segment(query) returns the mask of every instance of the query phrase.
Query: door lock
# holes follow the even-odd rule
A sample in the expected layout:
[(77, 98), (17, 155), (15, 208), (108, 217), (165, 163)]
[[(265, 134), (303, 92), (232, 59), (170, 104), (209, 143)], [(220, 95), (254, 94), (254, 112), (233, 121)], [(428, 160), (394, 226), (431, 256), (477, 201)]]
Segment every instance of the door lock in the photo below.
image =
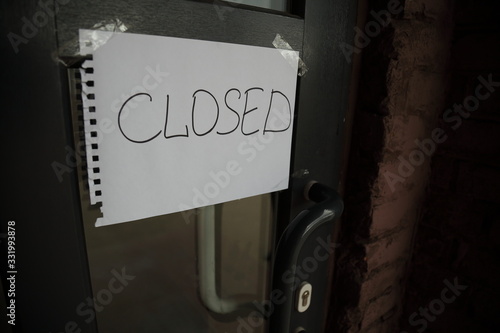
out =
[(303, 282), (297, 292), (297, 298), (296, 296), (297, 301), (296, 306), (297, 311), (301, 313), (306, 311), (309, 307), (311, 303), (312, 290), (312, 286), (310, 283), (304, 282)]
[[(336, 221), (340, 216), (343, 210), (343, 203), (336, 191), (322, 184), (312, 181), (304, 190), (306, 199), (315, 203), (309, 206), (296, 216), (281, 235), (276, 251), (273, 272), (273, 284), (271, 290), (279, 290), (283, 292), (287, 300), (280, 304), (276, 304), (270, 320), (269, 331), (275, 333), (290, 333), (321, 332), (324, 319), (323, 308), (326, 300), (328, 287), (326, 281), (329, 270), (329, 261), (325, 259), (321, 262), (316, 262), (315, 268), (306, 276), (297, 269), (304, 266), (312, 257), (319, 245), (318, 242), (326, 236), (331, 235)], [(333, 240), (326, 238), (328, 244)], [(312, 287), (314, 283), (314, 299)]]

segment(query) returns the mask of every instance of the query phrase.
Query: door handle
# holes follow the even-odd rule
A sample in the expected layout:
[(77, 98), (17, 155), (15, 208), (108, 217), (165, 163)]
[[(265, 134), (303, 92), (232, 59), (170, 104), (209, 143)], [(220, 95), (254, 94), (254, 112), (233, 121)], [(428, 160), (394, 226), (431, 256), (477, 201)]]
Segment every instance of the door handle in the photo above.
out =
[(339, 217), (343, 210), (343, 201), (335, 190), (316, 182), (311, 182), (305, 188), (304, 194), (307, 200), (317, 203), (308, 209), (301, 212), (288, 226), (279, 241), (275, 258), (271, 291), (269, 300), (265, 303), (270, 319), (270, 333), (304, 333), (308, 332), (317, 333), (322, 331), (324, 320), (324, 311), (328, 288), (327, 284), (329, 259), (336, 246), (331, 240), (334, 220)]
[(198, 209), (197, 234), (197, 243), (199, 286), (199, 295), (203, 304), (215, 315), (224, 315), (228, 318), (232, 318), (252, 308), (252, 303), (248, 301), (254, 295), (236, 295), (232, 297), (221, 297), (218, 290), (219, 281), (218, 279), (216, 249), (216, 206), (208, 206)]

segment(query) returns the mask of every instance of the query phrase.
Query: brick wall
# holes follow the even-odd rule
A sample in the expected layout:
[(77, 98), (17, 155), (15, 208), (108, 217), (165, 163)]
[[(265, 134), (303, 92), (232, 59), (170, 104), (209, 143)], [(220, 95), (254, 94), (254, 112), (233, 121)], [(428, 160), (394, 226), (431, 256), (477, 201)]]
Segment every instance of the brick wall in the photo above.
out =
[[(363, 47), (357, 104), (354, 115), (351, 151), (345, 193), (346, 208), (343, 220), (340, 241), (343, 245), (336, 261), (336, 276), (332, 295), (333, 313), (329, 320), (329, 332), (397, 332), (406, 282), (407, 271), (412, 252), (416, 226), (421, 219), (426, 190), (430, 174), (430, 157), (425, 154), (425, 150), (432, 150), (431, 140), (442, 142), (442, 133), (434, 133), (438, 123), (438, 115), (445, 108), (449, 75), (449, 67), (452, 26), (451, 0), (408, 0), (404, 2), (393, 0), (387, 1), (360, 1), (368, 7), (366, 19), (359, 27), (363, 30), (377, 20), (375, 13), (400, 6), (402, 10), (393, 15), (388, 25), (372, 38), (369, 44)], [(420, 149), (416, 140), (424, 145)]]
[[(481, 101), (475, 90), (485, 82), (480, 77), (500, 82), (500, 30), (498, 1), (483, 1), (457, 0), (455, 6), (455, 26), (451, 51), (451, 86), (447, 99), (447, 108), (462, 104), (468, 97), (471, 110), (475, 109), (473, 96), (480, 100), (477, 110), (465, 113), (459, 119), (448, 123), (445, 117), (446, 107), (440, 115), (439, 126), (445, 130), (448, 139), (438, 147), (431, 164), (432, 171), (425, 201), (423, 218), (419, 224), (407, 287), (404, 313), (401, 318), (401, 328), (408, 332), (500, 332), (500, 322), (497, 311), (500, 307), (500, 165), (500, 87), (495, 87), (496, 93), (480, 87), (480, 95), (492, 94)], [(462, 287), (454, 301), (443, 302), (441, 294), (447, 286), (443, 281), (453, 282), (455, 278)], [(432, 304), (427, 314), (422, 312)], [(441, 309), (440, 299), (444, 305)]]

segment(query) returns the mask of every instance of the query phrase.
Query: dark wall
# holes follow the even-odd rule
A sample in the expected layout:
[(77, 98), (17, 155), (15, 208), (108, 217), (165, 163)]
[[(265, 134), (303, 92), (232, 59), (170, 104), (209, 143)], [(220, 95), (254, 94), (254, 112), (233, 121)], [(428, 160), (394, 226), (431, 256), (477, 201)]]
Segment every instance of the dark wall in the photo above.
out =
[[(407, 288), (404, 310), (401, 320), (402, 329), (411, 332), (500, 332), (500, 321), (497, 313), (500, 308), (500, 212), (500, 111), (500, 83), (490, 86), (491, 92), (479, 87), (479, 95), (475, 92), (478, 86), (484, 86), (483, 79), (500, 82), (500, 26), (498, 1), (457, 0), (455, 4), (454, 20), (455, 24), (451, 56), (451, 78), (447, 104), (450, 109), (464, 104), (462, 114), (444, 110), (440, 117), (439, 127), (445, 129), (448, 139), (438, 147), (431, 164), (432, 171), (422, 220), (418, 228)], [(469, 109), (474, 110), (478, 101), (477, 110), (468, 112), (464, 103), (469, 103)]]

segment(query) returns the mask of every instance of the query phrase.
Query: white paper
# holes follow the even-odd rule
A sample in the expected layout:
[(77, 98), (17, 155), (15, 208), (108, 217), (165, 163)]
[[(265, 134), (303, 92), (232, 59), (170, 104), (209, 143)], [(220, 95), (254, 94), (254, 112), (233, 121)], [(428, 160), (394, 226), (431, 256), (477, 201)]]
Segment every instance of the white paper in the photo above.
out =
[[(98, 31), (80, 30), (81, 54), (93, 54), (93, 60), (86, 62), (83, 67), (93, 68), (93, 73), (82, 71), (82, 82), (94, 82), (94, 86), (83, 83), (83, 98), (91, 203), (102, 202), (103, 217), (98, 219), (97, 226), (119, 223), (210, 205), (288, 188), (293, 119), (297, 74), (297, 62), (290, 64), (289, 58), (298, 59), (296, 51), (176, 38)], [(282, 52), (290, 52), (290, 57), (283, 57)]]

